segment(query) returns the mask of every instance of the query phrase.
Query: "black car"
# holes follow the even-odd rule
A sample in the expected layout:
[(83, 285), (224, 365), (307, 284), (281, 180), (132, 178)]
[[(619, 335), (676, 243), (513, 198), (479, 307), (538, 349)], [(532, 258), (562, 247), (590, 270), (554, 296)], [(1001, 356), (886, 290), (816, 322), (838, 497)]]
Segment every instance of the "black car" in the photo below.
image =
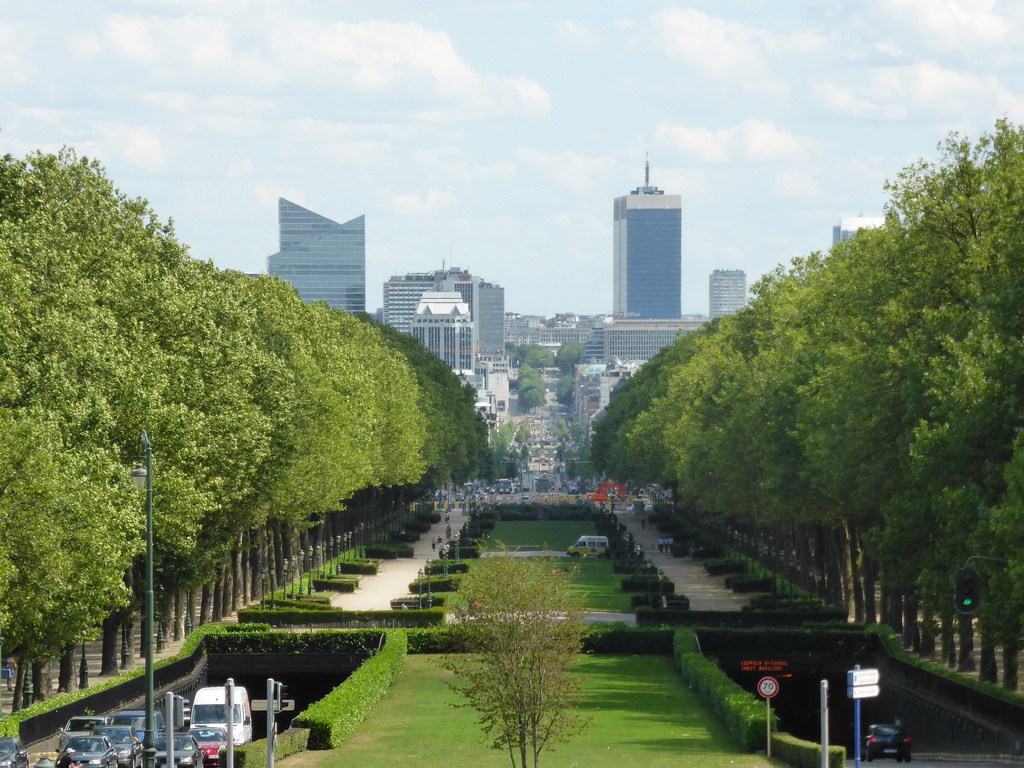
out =
[(143, 746), (141, 737), (134, 727), (129, 724), (102, 725), (93, 729), (93, 733), (106, 736), (114, 746), (118, 754), (118, 768), (142, 768), (143, 762)]
[(59, 753), (55, 768), (117, 768), (118, 764), (117, 752), (107, 736), (97, 735), (74, 736), (68, 739)]
[[(190, 734), (174, 734), (174, 768), (204, 768), (204, 752), (194, 737)], [(155, 741), (156, 753), (156, 768), (166, 768), (168, 762), (166, 734), (162, 734)]]
[(28, 768), (28, 754), (25, 747), (19, 738), (13, 737), (0, 737), (0, 768)]
[(868, 762), (878, 758), (893, 758), (898, 762), (904, 761), (911, 762), (911, 741), (903, 727), (891, 724), (877, 724), (869, 726), (868, 734), (865, 739), (865, 757)]

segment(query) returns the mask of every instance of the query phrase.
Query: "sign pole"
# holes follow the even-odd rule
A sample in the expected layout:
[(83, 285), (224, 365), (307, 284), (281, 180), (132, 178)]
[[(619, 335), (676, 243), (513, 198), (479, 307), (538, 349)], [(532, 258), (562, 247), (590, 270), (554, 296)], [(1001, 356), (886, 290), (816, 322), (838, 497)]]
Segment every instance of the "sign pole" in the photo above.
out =
[[(855, 705), (854, 718), (854, 742), (855, 768), (860, 768), (861, 764), (861, 740), (860, 736), (861, 732), (861, 699), (857, 698), (853, 700)], [(860, 671), (860, 665), (854, 665), (854, 671)]]
[(828, 681), (825, 679), (820, 681), (820, 718), (821, 740), (821, 751), (820, 768), (828, 768), (828, 754), (829, 746), (828, 723)]
[(766, 697), (766, 729), (767, 757), (771, 758), (771, 699)]
[(766, 748), (767, 756), (771, 757), (771, 698), (775, 696), (779, 690), (779, 685), (777, 679), (770, 677), (764, 677), (758, 682), (757, 689), (758, 693), (766, 700)]

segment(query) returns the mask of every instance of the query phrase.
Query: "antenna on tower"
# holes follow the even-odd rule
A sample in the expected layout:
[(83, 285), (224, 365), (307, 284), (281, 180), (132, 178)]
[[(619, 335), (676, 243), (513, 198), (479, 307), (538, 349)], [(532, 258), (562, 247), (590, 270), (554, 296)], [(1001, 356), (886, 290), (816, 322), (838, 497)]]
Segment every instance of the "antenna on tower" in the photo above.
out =
[(649, 176), (649, 154), (645, 152), (645, 187), (650, 187)]

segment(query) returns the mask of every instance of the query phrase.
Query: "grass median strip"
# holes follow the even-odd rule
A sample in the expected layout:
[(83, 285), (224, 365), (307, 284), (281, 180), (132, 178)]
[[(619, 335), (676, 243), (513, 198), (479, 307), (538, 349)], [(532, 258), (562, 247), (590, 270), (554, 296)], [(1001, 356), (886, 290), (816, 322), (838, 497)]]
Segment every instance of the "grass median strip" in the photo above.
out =
[[(770, 765), (766, 757), (739, 752), (729, 739), (723, 726), (708, 713), (677, 675), (668, 656), (580, 656), (579, 671), (587, 677), (582, 710), (594, 719), (586, 733), (542, 756), (543, 768), (621, 768), (624, 764), (650, 768), (765, 768)], [(471, 765), (475, 768), (508, 768), (508, 754), (487, 749), (472, 710), (451, 707), (457, 700), (445, 684), (447, 673), (440, 669), (439, 656), (408, 656), (404, 673), (353, 736), (339, 748), (324, 752), (308, 752), (284, 760), (282, 768), (390, 768), (412, 765), (422, 768), (449, 768), (453, 765)]]

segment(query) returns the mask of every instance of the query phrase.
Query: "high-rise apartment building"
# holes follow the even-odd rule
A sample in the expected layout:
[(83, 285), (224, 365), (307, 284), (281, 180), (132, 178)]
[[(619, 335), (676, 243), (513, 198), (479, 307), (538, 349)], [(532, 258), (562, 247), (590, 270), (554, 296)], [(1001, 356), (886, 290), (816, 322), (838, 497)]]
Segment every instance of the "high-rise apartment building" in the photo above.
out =
[(617, 319), (678, 319), (681, 314), (681, 196), (667, 194), (649, 184), (649, 162), (645, 166), (645, 183), (627, 195), (615, 199), (613, 213), (613, 314)]
[(723, 270), (715, 269), (709, 278), (709, 314), (712, 319), (734, 313), (746, 304), (746, 279), (745, 272), (741, 270)]
[(429, 273), (414, 273), (401, 276), (394, 276), (384, 284), (384, 322), (401, 331), (408, 332), (420, 299), (426, 292), (458, 293), (469, 307), (471, 318), (475, 326), (476, 352), (483, 354), (491, 354), (505, 351), (504, 288), (472, 275), (461, 268), (453, 267)]
[(267, 257), (268, 272), (291, 283), (305, 302), (325, 301), (333, 308), (342, 309), (352, 313), (365, 312), (365, 217), (361, 216), (340, 224), (304, 208), (283, 198), (279, 198), (280, 251)]
[(843, 240), (851, 239), (860, 229), (869, 228), (875, 228), (883, 226), (885, 222), (884, 217), (872, 217), (858, 216), (856, 217), (841, 217), (839, 225), (833, 225), (833, 245)]
[(455, 371), (468, 371), (471, 375), (474, 369), (475, 347), (474, 331), (469, 306), (458, 292), (440, 292), (428, 291), (423, 294), (410, 325), (411, 334)]

